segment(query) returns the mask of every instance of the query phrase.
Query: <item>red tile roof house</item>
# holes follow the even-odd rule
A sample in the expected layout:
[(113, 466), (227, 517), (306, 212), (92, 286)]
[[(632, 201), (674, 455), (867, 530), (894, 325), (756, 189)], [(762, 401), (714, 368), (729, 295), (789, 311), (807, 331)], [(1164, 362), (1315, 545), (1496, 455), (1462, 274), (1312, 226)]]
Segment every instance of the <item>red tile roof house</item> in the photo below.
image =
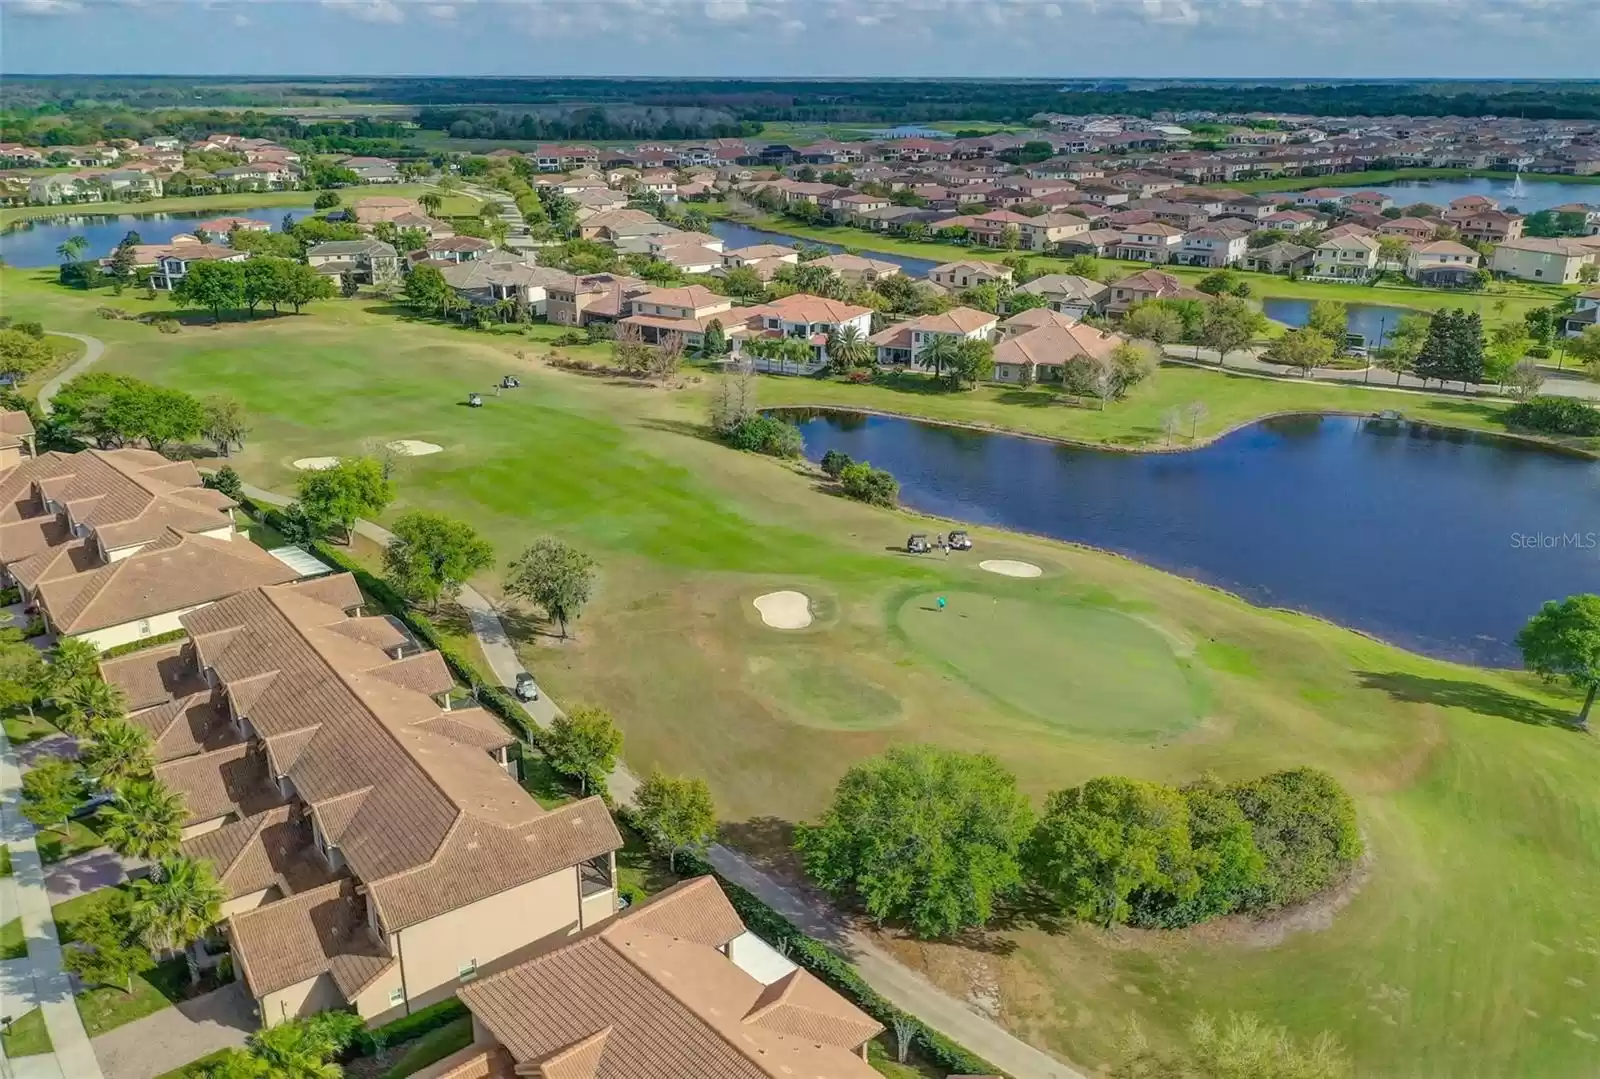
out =
[(1125, 278), (1111, 284), (1111, 294), (1106, 306), (1107, 312), (1114, 315), (1124, 314), (1130, 308), (1139, 303), (1156, 299), (1191, 299), (1204, 300), (1208, 298), (1205, 294), (1186, 287), (1178, 278), (1152, 268)]
[(601, 799), (591, 797), (547, 812), (517, 784), (507, 751), (516, 739), (494, 718), (477, 707), (451, 708), (453, 678), (437, 652), (423, 652), (386, 617), (355, 617), (363, 598), (348, 574), (250, 590), (182, 618), (187, 641), (109, 661), (101, 672), (130, 699), (131, 721), (152, 732), (162, 759), (156, 775), (186, 799), (185, 854), (212, 862), (226, 893), (226, 933), (241, 982), (263, 1025), (346, 1006), (371, 1023), (383, 1023), (450, 996), (464, 982), (518, 962), (547, 938), (582, 932), (612, 917), (616, 908), (614, 852), (622, 841)]
[[(743, 318), (742, 328), (746, 337), (783, 337), (803, 339), (811, 345), (813, 365), (820, 367), (828, 362), (827, 341), (829, 334), (852, 326), (864, 337), (870, 334), (873, 312), (869, 308), (804, 293), (796, 293), (757, 307), (741, 309), (735, 313)], [(760, 368), (767, 362), (759, 358), (754, 362)]]
[(727, 330), (738, 320), (729, 314), (733, 301), (698, 285), (674, 288), (659, 288), (630, 297), (627, 301), (628, 313), (618, 321), (619, 327), (636, 327), (646, 343), (657, 344), (674, 334), (680, 335), (686, 348), (696, 349), (703, 344), (705, 332), (713, 320), (719, 320)]
[(1354, 197), (1353, 193), (1346, 189), (1322, 187), (1314, 188), (1298, 194), (1294, 201), (1297, 206), (1306, 207), (1315, 207), (1325, 203), (1331, 203), (1341, 207), (1349, 204)]
[(271, 224), (266, 221), (234, 216), (228, 216), (203, 221), (195, 226), (197, 230), (202, 230), (215, 239), (225, 240), (229, 233), (236, 228), (247, 231), (271, 231)]
[(952, 337), (962, 339), (989, 340), (993, 335), (999, 320), (995, 315), (968, 307), (956, 307), (944, 313), (925, 315), (886, 328), (868, 339), (877, 349), (879, 364), (883, 366), (902, 366), (916, 371), (926, 370), (922, 357), (927, 346), (937, 337)]
[(1002, 337), (995, 349), (993, 380), (1002, 383), (1021, 383), (1026, 373), (1031, 383), (1062, 382), (1067, 363), (1078, 357), (1108, 360), (1116, 347), (1125, 342), (1125, 338), (1095, 329), (1068, 316), (1037, 307), (1009, 319), (999, 327)]
[(1453, 219), (1445, 217), (1458, 227), (1462, 240), (1495, 244), (1523, 238), (1524, 216), (1491, 209), (1476, 212)]
[(1124, 232), (1122, 240), (1111, 247), (1111, 257), (1116, 259), (1164, 264), (1174, 260), (1183, 246), (1184, 230), (1157, 221), (1133, 226)]
[(1387, 222), (1378, 228), (1378, 234), (1382, 236), (1395, 236), (1414, 243), (1420, 243), (1430, 241), (1434, 238), (1437, 226), (1436, 222), (1414, 217), (1401, 217)]
[(747, 930), (713, 878), (703, 877), (677, 884), (613, 921), (569, 938), (554, 940), (515, 966), (462, 987), (457, 994), (472, 1012), (473, 1043), (433, 1065), (427, 1079), (877, 1079), (866, 1047), (884, 1028), (820, 981), (773, 951)]

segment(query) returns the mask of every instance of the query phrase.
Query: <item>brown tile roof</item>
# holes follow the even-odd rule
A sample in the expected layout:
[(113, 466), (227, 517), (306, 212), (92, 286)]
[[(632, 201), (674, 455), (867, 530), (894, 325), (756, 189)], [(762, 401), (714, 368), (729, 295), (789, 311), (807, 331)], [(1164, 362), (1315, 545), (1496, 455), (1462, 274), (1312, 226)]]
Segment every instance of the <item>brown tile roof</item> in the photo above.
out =
[[(487, 1048), (473, 1044), (439, 1061), (429, 1068), (415, 1074), (418, 1079), (517, 1079), (511, 1057), (502, 1047), (496, 1046)], [(547, 1076), (538, 1079), (551, 1079)]]
[(253, 996), (259, 997), (328, 973), (348, 1000), (396, 962), (370, 930), (364, 902), (354, 882), (347, 878), (230, 917), (229, 932), (239, 969)]
[(18, 439), (35, 435), (35, 430), (30, 418), (26, 412), (15, 410), (0, 410), (0, 436), (8, 436), (13, 439)]
[(920, 316), (904, 324), (910, 329), (928, 332), (952, 334), (966, 334), (980, 329), (987, 325), (991, 326), (997, 322), (997, 316), (980, 310), (964, 307), (955, 307), (946, 312)]
[(254, 586), (293, 581), (299, 574), (242, 536), (229, 541), (169, 530), (164, 540), (152, 543), (123, 559), (73, 575), (46, 580), (39, 585), (39, 596), (57, 630), (66, 635), (122, 624), (215, 601)]
[(0, 563), (8, 565), (35, 557), (50, 549), (59, 547), (71, 541), (72, 537), (71, 529), (60, 516), (52, 515), (32, 517), (28, 519), (0, 524)]
[(151, 737), (157, 762), (168, 762), (237, 744), (244, 739), (230, 721), (226, 701), (220, 690), (203, 689), (127, 716), (129, 722), (142, 729)]
[(171, 702), (176, 698), (186, 697), (208, 687), (196, 663), (193, 646), (188, 640), (163, 647), (138, 651), (119, 658), (103, 660), (99, 665), (102, 679), (121, 690), (126, 697), (129, 710), (135, 712)]
[(310, 822), (297, 806), (285, 805), (248, 817), (183, 841), (184, 856), (211, 861), (230, 899), (276, 888), (287, 896), (322, 886), (335, 878), (314, 848)]
[(799, 322), (842, 322), (871, 312), (869, 308), (804, 293), (796, 293), (762, 305), (739, 312), (749, 320), (765, 317), (777, 317), (784, 321)]
[(183, 797), (188, 813), (186, 826), (213, 820), (231, 813), (248, 816), (282, 804), (285, 800), (269, 776), (264, 755), (254, 743), (240, 743), (234, 746), (157, 765), (154, 776)]
[(1040, 327), (1006, 338), (995, 347), (994, 363), (1059, 365), (1077, 356), (1107, 358), (1124, 339), (1112, 334), (1106, 334), (1079, 322), (1068, 326), (1053, 325)]
[[(884, 1028), (807, 973), (798, 969), (771, 987), (762, 985), (707, 942), (667, 934), (651, 921), (650, 909), (660, 903), (726, 906), (721, 889), (697, 881), (675, 887), (637, 910), (554, 946), (521, 964), (463, 987), (458, 994), (525, 1073), (604, 1079), (870, 1079), (877, 1074), (858, 1054), (859, 1047)], [(680, 910), (672, 917), (693, 926), (715, 925), (725, 916), (712, 911), (696, 915)]]
[[(317, 599), (306, 584), (254, 589), (182, 617), (204, 659), (267, 747), (272, 761), (314, 812), (351, 867), (371, 890), (386, 928), (399, 928), (613, 850), (622, 842), (601, 801), (592, 798), (547, 815), (485, 751), (510, 741), (478, 710), (444, 712), (429, 694), (449, 686), (437, 658), (394, 659), (353, 626), (341, 607)], [(321, 595), (335, 589), (325, 579), (314, 583)]]

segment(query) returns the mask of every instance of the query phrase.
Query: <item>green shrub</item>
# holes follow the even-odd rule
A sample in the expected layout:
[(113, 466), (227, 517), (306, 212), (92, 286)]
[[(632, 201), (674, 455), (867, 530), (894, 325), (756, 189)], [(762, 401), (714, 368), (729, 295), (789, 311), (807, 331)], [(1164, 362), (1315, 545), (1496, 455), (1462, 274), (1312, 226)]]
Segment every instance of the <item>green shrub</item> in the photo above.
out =
[(1549, 359), (1552, 353), (1550, 346), (1542, 344), (1532, 344), (1527, 347), (1526, 354), (1529, 357), (1540, 360)]
[(383, 1047), (409, 1041), (447, 1025), (470, 1013), (467, 1007), (458, 998), (450, 997), (385, 1025), (360, 1033), (352, 1049), (361, 1056), (374, 1055)]
[(871, 504), (888, 507), (896, 506), (898, 497), (898, 483), (890, 472), (874, 468), (867, 462), (851, 463), (842, 468), (838, 476), (842, 489), (848, 497)]
[(843, 470), (854, 462), (849, 455), (837, 450), (829, 450), (824, 455), (821, 461), (821, 469), (827, 475), (834, 478), (838, 478)]
[(1600, 410), (1580, 399), (1560, 396), (1543, 395), (1513, 406), (1502, 414), (1508, 426), (1546, 434), (1558, 434), (1588, 437), (1600, 435)]
[(1251, 826), (1254, 840), (1265, 862), (1261, 879), (1245, 898), (1245, 909), (1275, 909), (1307, 900), (1343, 878), (1361, 857), (1363, 849), (1353, 801), (1333, 777), (1315, 768), (1302, 768), (1273, 773), (1235, 786), (1230, 791)]
[(113, 647), (102, 654), (102, 661), (182, 640), (187, 636), (186, 631), (181, 628)]
[(729, 430), (724, 437), (728, 444), (737, 449), (784, 458), (797, 458), (801, 456), (804, 448), (803, 440), (796, 426), (772, 417), (757, 415), (744, 420)]

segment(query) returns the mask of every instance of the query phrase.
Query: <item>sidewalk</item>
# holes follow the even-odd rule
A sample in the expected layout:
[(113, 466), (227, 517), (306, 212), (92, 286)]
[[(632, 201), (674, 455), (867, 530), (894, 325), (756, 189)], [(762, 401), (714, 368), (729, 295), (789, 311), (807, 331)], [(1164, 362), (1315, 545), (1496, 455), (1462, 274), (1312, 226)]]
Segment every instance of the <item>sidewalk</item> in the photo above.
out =
[(69, 979), (61, 966), (61, 949), (45, 883), (45, 874), (35, 844), (35, 829), (16, 809), (21, 787), (21, 771), (8, 740), (0, 733), (0, 834), (9, 846), (13, 867), (14, 907), (21, 919), (29, 953), (14, 978), (7, 978), (6, 1014), (16, 1016), (39, 1005), (55, 1052), (17, 1061), (18, 1073), (25, 1063), (27, 1076), (42, 1079), (104, 1079), (78, 1012)]

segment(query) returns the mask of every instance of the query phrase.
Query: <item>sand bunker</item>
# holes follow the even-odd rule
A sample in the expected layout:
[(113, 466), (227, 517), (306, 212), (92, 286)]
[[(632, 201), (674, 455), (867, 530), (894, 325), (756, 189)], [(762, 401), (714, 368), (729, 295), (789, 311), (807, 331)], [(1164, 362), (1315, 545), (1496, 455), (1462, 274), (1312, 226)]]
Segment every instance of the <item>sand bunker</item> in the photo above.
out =
[(808, 597), (799, 592), (787, 590), (764, 594), (753, 601), (765, 624), (770, 627), (790, 630), (803, 629), (812, 623)]
[(980, 568), (990, 572), (1008, 576), (1028, 578), (1041, 576), (1042, 570), (1037, 566), (1027, 562), (1001, 559), (1003, 560), (987, 560), (980, 562)]
[(406, 456), (420, 456), (442, 452), (442, 446), (428, 442), (410, 439), (395, 440), (388, 443), (387, 448), (396, 453)]
[(335, 467), (339, 461), (339, 457), (327, 456), (297, 459), (293, 463), (293, 467), (299, 470), (325, 470)]

